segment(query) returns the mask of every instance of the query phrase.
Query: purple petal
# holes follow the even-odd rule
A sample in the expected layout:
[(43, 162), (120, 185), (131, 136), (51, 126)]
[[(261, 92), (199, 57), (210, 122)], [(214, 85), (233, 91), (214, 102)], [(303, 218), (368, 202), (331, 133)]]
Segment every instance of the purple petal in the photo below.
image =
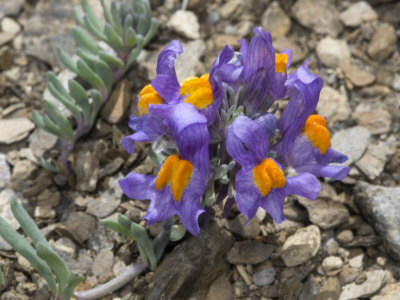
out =
[(132, 199), (141, 200), (150, 200), (155, 195), (154, 188), (154, 184), (155, 176), (145, 175), (131, 172), (123, 179), (119, 180), (119, 184), (121, 188), (125, 195)]
[(321, 186), (318, 180), (315, 176), (308, 173), (303, 173), (296, 176), (290, 177), (286, 177), (286, 186), (282, 189), (284, 189), (286, 194), (302, 196), (311, 200), (315, 200), (317, 197), (321, 189)]
[(324, 177), (331, 178), (335, 180), (343, 180), (348, 174), (350, 170), (351, 169), (347, 166), (336, 166), (317, 164), (312, 164), (308, 165), (303, 165), (295, 170), (299, 172), (305, 172), (310, 173), (318, 177)]
[(267, 113), (263, 115), (262, 115), (254, 120), (257, 124), (261, 126), (267, 133), (268, 138), (274, 135), (275, 133), (277, 122), (277, 121), (276, 117), (272, 114), (271, 113)]
[(285, 219), (283, 212), (284, 201), (287, 194), (286, 194), (284, 188), (279, 188), (281, 189), (271, 189), (267, 196), (263, 198), (261, 202), (261, 206), (268, 212), (273, 219), (275, 223), (279, 224), (283, 222)]

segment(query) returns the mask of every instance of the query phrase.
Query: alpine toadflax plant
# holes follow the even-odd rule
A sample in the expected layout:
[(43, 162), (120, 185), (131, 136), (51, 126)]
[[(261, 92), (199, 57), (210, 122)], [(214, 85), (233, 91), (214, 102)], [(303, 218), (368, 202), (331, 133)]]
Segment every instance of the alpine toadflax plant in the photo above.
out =
[[(152, 200), (144, 219), (150, 224), (164, 220), (175, 214), (179, 216), (184, 227), (194, 235), (198, 235), (200, 231), (198, 220), (199, 215), (209, 211), (208, 207), (227, 197), (226, 210), (235, 202), (240, 211), (250, 219), (254, 217), (259, 207), (263, 208), (271, 215), (275, 222), (280, 223), (284, 220), (283, 209), (284, 200), (287, 195), (298, 195), (314, 200), (322, 187), (316, 177), (326, 177), (341, 181), (348, 175), (349, 167), (330, 164), (346, 162), (346, 156), (333, 150), (330, 146), (330, 134), (326, 126), (326, 119), (322, 116), (314, 114), (323, 82), (321, 78), (310, 72), (306, 62), (291, 74), (287, 73), (292, 57), (290, 49), (277, 54), (272, 44), (271, 35), (257, 27), (249, 44), (244, 40), (239, 41), (241, 46), (238, 54), (228, 45), (219, 53), (209, 73), (198, 77), (191, 77), (178, 82), (174, 67), (175, 58), (183, 52), (179, 41), (172, 41), (159, 55), (156, 76), (151, 83), (143, 88), (137, 100), (138, 116), (131, 116), (129, 126), (136, 132), (122, 140), (123, 146), (129, 153), (133, 153), (135, 142), (155, 141), (163, 137), (173, 142), (175, 149), (164, 149), (166, 154), (156, 176), (131, 172), (119, 182), (125, 194), (131, 198), (141, 200)], [(278, 106), (274, 104), (277, 99), (289, 99), (279, 119), (274, 116)]]

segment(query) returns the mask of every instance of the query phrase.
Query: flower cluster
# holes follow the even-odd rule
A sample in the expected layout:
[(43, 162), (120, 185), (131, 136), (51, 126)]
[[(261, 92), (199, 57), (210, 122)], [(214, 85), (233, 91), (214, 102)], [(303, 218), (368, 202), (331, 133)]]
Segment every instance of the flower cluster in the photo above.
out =
[[(156, 77), (143, 88), (137, 101), (138, 116), (131, 116), (129, 126), (136, 132), (122, 140), (123, 147), (130, 153), (134, 152), (134, 142), (155, 141), (163, 137), (175, 142), (176, 149), (169, 151), (155, 176), (131, 173), (119, 182), (125, 194), (131, 198), (141, 200), (152, 200), (144, 218), (150, 224), (164, 220), (175, 214), (179, 216), (184, 227), (194, 235), (199, 235), (198, 217), (207, 207), (227, 197), (227, 206), (235, 201), (240, 211), (250, 219), (254, 217), (259, 207), (264, 208), (278, 224), (284, 220), (283, 205), (286, 195), (298, 195), (314, 200), (322, 187), (316, 177), (327, 177), (338, 180), (344, 179), (350, 171), (348, 167), (329, 164), (344, 162), (348, 157), (330, 148), (330, 136), (324, 117), (313, 113), (316, 108), (323, 83), (322, 79), (309, 71), (306, 62), (292, 74), (287, 74), (292, 55), (290, 49), (277, 54), (272, 44), (271, 35), (257, 27), (249, 44), (244, 40), (240, 40), (241, 48), (237, 53), (228, 45), (219, 53), (209, 73), (198, 77), (190, 77), (178, 83), (174, 67), (175, 58), (183, 52), (179, 41), (173, 41), (159, 54)], [(277, 110), (276, 99), (290, 99), (278, 120), (274, 114)]]

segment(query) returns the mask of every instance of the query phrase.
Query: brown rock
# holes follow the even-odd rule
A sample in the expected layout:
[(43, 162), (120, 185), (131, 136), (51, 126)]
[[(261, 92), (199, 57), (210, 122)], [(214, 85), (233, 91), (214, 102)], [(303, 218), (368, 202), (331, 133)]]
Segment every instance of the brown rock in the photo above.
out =
[(81, 243), (85, 242), (88, 238), (92, 236), (96, 225), (95, 218), (83, 212), (74, 212), (69, 215), (64, 225), (66, 226), (68, 230), (78, 238)]
[(271, 254), (273, 249), (271, 245), (263, 244), (250, 241), (242, 241), (240, 242), (236, 242), (233, 248), (228, 252), (227, 259), (229, 263), (234, 264), (258, 264), (263, 262), (269, 258)]
[(364, 70), (353, 64), (348, 61), (343, 61), (339, 66), (345, 74), (345, 75), (355, 86), (359, 87), (366, 86), (374, 82), (375, 80), (375, 76), (367, 71)]
[(0, 32), (0, 46), (1, 46), (8, 43), (9, 42), (13, 39), (14, 35), (11, 33), (4, 32)]
[(284, 36), (289, 32), (291, 25), (291, 21), (290, 19), (280, 6), (279, 3), (274, 1), (269, 6), (267, 10), (263, 14), (261, 22), (263, 29), (270, 32), (273, 39)]
[(97, 255), (93, 263), (92, 270), (93, 274), (99, 277), (100, 276), (105, 276), (112, 272), (112, 269), (114, 256), (113, 252), (107, 249), (102, 249)]
[(113, 91), (109, 99), (101, 111), (101, 115), (103, 119), (112, 124), (116, 124), (120, 122), (123, 118), (128, 110), (128, 108), (131, 103), (132, 96), (130, 92), (131, 84), (126, 80), (122, 80), (116, 87)]
[(368, 53), (371, 58), (380, 62), (384, 61), (394, 51), (396, 44), (396, 33), (394, 27), (388, 24), (384, 23), (379, 26), (374, 34), (368, 47)]
[(359, 125), (363, 127), (368, 129), (372, 134), (380, 134), (389, 132), (391, 128), (391, 116), (389, 112), (379, 103), (362, 103), (357, 106), (352, 116), (357, 120)]
[(233, 291), (232, 286), (228, 279), (224, 276), (218, 278), (211, 286), (207, 294), (206, 299), (207, 300), (228, 300), (232, 299)]
[(314, 300), (338, 300), (341, 290), (341, 286), (339, 280), (335, 277), (329, 277), (327, 281), (325, 283), (321, 288), (317, 295), (315, 296)]

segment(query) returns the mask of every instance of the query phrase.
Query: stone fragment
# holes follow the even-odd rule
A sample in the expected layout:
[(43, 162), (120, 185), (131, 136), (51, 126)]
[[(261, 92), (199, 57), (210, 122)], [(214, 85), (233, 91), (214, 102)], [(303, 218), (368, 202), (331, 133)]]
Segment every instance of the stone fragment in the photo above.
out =
[(30, 131), (35, 127), (33, 123), (27, 118), (15, 118), (13, 119), (0, 119), (0, 143), (7, 144), (11, 144), (22, 140), (27, 137)]
[(341, 231), (336, 235), (336, 239), (339, 243), (344, 244), (352, 242), (354, 238), (352, 230), (346, 229)]
[(369, 139), (371, 135), (369, 130), (360, 126), (356, 126), (336, 132), (333, 136), (331, 142), (331, 147), (337, 151), (342, 153), (348, 156), (348, 160), (343, 164), (350, 165), (361, 157), (365, 151), (369, 143)]
[(340, 69), (345, 73), (345, 75), (355, 86), (360, 87), (366, 86), (372, 84), (375, 80), (375, 76), (369, 72), (353, 64), (348, 61), (344, 61), (339, 64)]
[(6, 17), (7, 18), (2, 19), (1, 22), (1, 28), (3, 32), (10, 33), (14, 35), (14, 36), (18, 34), (20, 32), (21, 28), (21, 27), (14, 19)]
[(10, 168), (6, 160), (6, 158), (5, 154), (1, 153), (0, 154), (0, 190), (7, 186), (11, 181), (11, 175)]
[(2, 46), (8, 43), (8, 42), (12, 41), (12, 40), (14, 36), (13, 34), (4, 32), (0, 32), (0, 46)]
[(188, 77), (198, 75), (202, 75), (204, 72), (204, 68), (200, 62), (200, 58), (204, 53), (206, 47), (205, 43), (201, 40), (194, 41), (182, 44), (183, 50), (184, 52), (178, 56), (175, 62), (175, 67), (178, 80), (180, 82)]
[(31, 264), (25, 257), (18, 253), (16, 253), (17, 259), (18, 264), (21, 269), (26, 272), (30, 273), (34, 272), (34, 268), (33, 267)]
[(242, 241), (240, 242), (236, 242), (233, 248), (228, 252), (227, 259), (229, 263), (234, 264), (256, 264), (261, 263), (268, 259), (272, 253), (273, 247), (270, 245), (258, 243), (250, 241)]
[(369, 144), (367, 151), (363, 156), (356, 164), (356, 165), (369, 179), (373, 180), (381, 175), (384, 169), (388, 156), (393, 154), (394, 150), (382, 143), (378, 144)]
[(340, 62), (350, 59), (350, 51), (346, 41), (338, 39), (334, 39), (328, 36), (328, 37), (324, 38), (318, 42), (316, 49), (317, 54), (319, 58), (325, 66), (332, 68), (336, 68)]
[(37, 205), (40, 206), (56, 207), (60, 202), (61, 198), (60, 194), (58, 191), (54, 192), (49, 191), (51, 190), (46, 189), (37, 196)]
[(248, 218), (242, 214), (238, 214), (233, 220), (227, 220), (226, 222), (226, 226), (228, 230), (239, 235), (244, 238), (250, 239), (254, 239), (260, 232), (260, 226), (259, 222), (257, 218), (252, 218), (244, 227), (243, 224), (247, 223)]
[(227, 253), (234, 243), (234, 239), (228, 231), (218, 226), (215, 222), (211, 222), (207, 230), (202, 231), (198, 237), (193, 237), (186, 240), (174, 247), (172, 251), (164, 257), (160, 265), (156, 269), (152, 278), (153, 286), (144, 298), (148, 300), (165, 299), (189, 299), (192, 297), (200, 299), (204, 299), (211, 285), (218, 278), (228, 272), (229, 266), (225, 259)]
[(343, 91), (338, 91), (328, 86), (324, 86), (321, 91), (319, 101), (317, 107), (317, 112), (327, 118), (328, 123), (332, 124), (336, 121), (342, 121), (347, 120), (351, 113), (351, 110), (348, 101), (346, 93)]
[(68, 217), (64, 224), (68, 229), (71, 233), (72, 233), (78, 238), (80, 242), (84, 243), (87, 240), (93, 235), (95, 229), (96, 223), (96, 219), (91, 216), (83, 212), (74, 212), (68, 215)]
[(376, 31), (373, 35), (368, 48), (368, 55), (373, 59), (379, 62), (382, 62), (391, 55), (391, 53), (395, 50), (397, 37), (396, 38), (396, 33), (394, 27), (385, 23), (381, 23), (378, 27)]
[(377, 291), (385, 284), (386, 280), (385, 271), (381, 270), (375, 270), (373, 271), (366, 272), (367, 280), (360, 284), (352, 283), (344, 286), (340, 295), (339, 300), (347, 300), (359, 298), (366, 298), (372, 295)]
[(113, 263), (114, 257), (114, 255), (112, 251), (107, 249), (102, 249), (97, 255), (94, 260), (92, 268), (92, 271), (94, 275), (99, 277), (102, 276), (106, 276), (110, 273), (112, 272)]
[(20, 204), (21, 202), (20, 196), (15, 192), (15, 191), (10, 188), (7, 188), (0, 192), (0, 217), (2, 217), (12, 228), (16, 230), (20, 228), (19, 224), (12, 213), (10, 205), (10, 200), (12, 199), (16, 199)]
[(372, 185), (365, 182), (357, 182), (356, 187), (356, 195), (355, 200), (362, 212), (368, 219), (370, 224), (373, 224), (378, 234), (384, 238), (387, 250), (396, 260), (400, 260), (400, 203), (399, 199), (400, 191), (400, 187), (387, 187)]
[(0, 12), (2, 12), (7, 16), (13, 17), (17, 17), (19, 14), (25, 1), (23, 0), (2, 0), (0, 3)]
[(266, 286), (274, 282), (276, 273), (275, 269), (272, 267), (253, 273), (252, 277), (252, 281), (255, 285), (260, 286)]
[(341, 202), (330, 199), (327, 199), (319, 197), (319, 198), (313, 201), (303, 198), (299, 198), (299, 203), (304, 206), (307, 210), (309, 218), (311, 222), (319, 227), (324, 230), (331, 229), (345, 222), (349, 218), (349, 213), (347, 209)]
[(276, 39), (275, 39), (273, 43), (276, 51), (279, 52), (283, 51), (285, 49), (291, 49), (292, 51), (292, 64), (294, 64), (298, 62), (303, 61), (307, 54), (307, 51), (301, 47), (291, 39), (288, 38), (284, 36), (281, 37)]
[(104, 120), (112, 124), (118, 124), (123, 118), (128, 110), (130, 104), (132, 99), (130, 91), (130, 84), (128, 80), (124, 80), (119, 83), (113, 91), (109, 99), (104, 106), (101, 112), (101, 115)]
[(331, 36), (335, 37), (342, 31), (342, 26), (338, 18), (339, 14), (337, 10), (335, 5), (331, 1), (327, 0), (297, 0), (295, 4), (292, 7), (292, 12), (297, 20), (304, 26), (309, 28), (315, 32), (319, 34), (328, 34)]
[(299, 296), (298, 300), (305, 300), (314, 299), (314, 298), (320, 289), (321, 288), (320, 284), (315, 278), (313, 275), (310, 275), (307, 280), (303, 286), (302, 290)]
[(310, 225), (310, 226), (297, 230), (296, 233), (289, 237), (285, 242), (282, 248), (281, 256), (286, 266), (291, 267), (297, 266), (305, 263), (314, 256), (318, 251), (321, 242), (320, 231), (318, 227), (314, 225)]
[(337, 300), (339, 297), (341, 290), (341, 286), (339, 280), (335, 277), (329, 277), (325, 283), (321, 288), (318, 293), (313, 300)]
[(17, 181), (22, 181), (32, 177), (35, 172), (37, 169), (37, 165), (32, 162), (32, 161), (24, 159), (25, 160), (20, 160), (15, 163), (12, 173), (12, 180)]
[(341, 258), (336, 256), (327, 256), (322, 262), (322, 267), (325, 272), (327, 272), (340, 269), (343, 265), (343, 262)]
[(372, 297), (371, 300), (397, 300), (400, 294), (400, 283), (392, 283), (387, 285), (379, 292), (379, 294)]
[(292, 278), (285, 280), (282, 281), (279, 287), (279, 295), (278, 299), (281, 300), (297, 300), (302, 290), (303, 285), (300, 279), (296, 276), (292, 277)]
[(269, 5), (267, 9), (262, 16), (261, 22), (263, 30), (270, 32), (273, 39), (275, 39), (279, 37), (284, 36), (289, 32), (291, 25), (291, 21), (289, 16), (283, 11), (278, 2), (274, 1)]
[[(9, 46), (5, 46), (0, 48), (0, 71), (4, 71), (8, 70), (13, 66), (14, 54), (13, 50)], [(8, 115), (9, 113), (10, 112), (6, 111), (12, 108), (12, 106), (8, 106), (2, 113), (3, 117)]]
[(342, 285), (345, 285), (350, 283), (356, 280), (360, 273), (360, 270), (357, 268), (346, 267), (339, 275), (339, 279)]
[(371, 103), (373, 104), (366, 103), (362, 103), (358, 105), (353, 113), (353, 117), (357, 120), (359, 125), (366, 128), (373, 134), (380, 134), (389, 132), (391, 129), (391, 116), (389, 112), (379, 103)]
[(57, 141), (57, 136), (51, 134), (39, 128), (37, 128), (30, 136), (29, 138), (30, 144), (29, 146), (33, 153), (36, 157), (42, 157), (44, 153), (48, 150), (52, 149), (55, 145)]
[(206, 299), (207, 300), (217, 300), (228, 299), (232, 299), (233, 293), (233, 289), (231, 284), (228, 279), (224, 276), (221, 276), (212, 284), (207, 294)]
[(178, 10), (173, 14), (168, 22), (168, 26), (174, 31), (179, 34), (189, 39), (195, 40), (200, 38), (200, 31), (199, 33), (200, 27), (197, 17), (193, 12), (185, 10)]
[(44, 207), (37, 206), (35, 209), (34, 214), (35, 218), (44, 219), (51, 219), (55, 218), (56, 214), (55, 210), (53, 208), (46, 206), (42, 206)]
[(367, 2), (363, 1), (359, 1), (359, 2), (353, 4), (340, 14), (340, 19), (343, 23), (345, 26), (352, 27), (356, 27), (360, 25), (365, 22), (368, 22), (373, 21), (377, 19), (377, 15), (375, 11), (373, 9)]
[(244, 3), (240, 0), (229, 0), (223, 5), (221, 7), (219, 11), (220, 16), (224, 19), (233, 19), (239, 16), (242, 11)]

